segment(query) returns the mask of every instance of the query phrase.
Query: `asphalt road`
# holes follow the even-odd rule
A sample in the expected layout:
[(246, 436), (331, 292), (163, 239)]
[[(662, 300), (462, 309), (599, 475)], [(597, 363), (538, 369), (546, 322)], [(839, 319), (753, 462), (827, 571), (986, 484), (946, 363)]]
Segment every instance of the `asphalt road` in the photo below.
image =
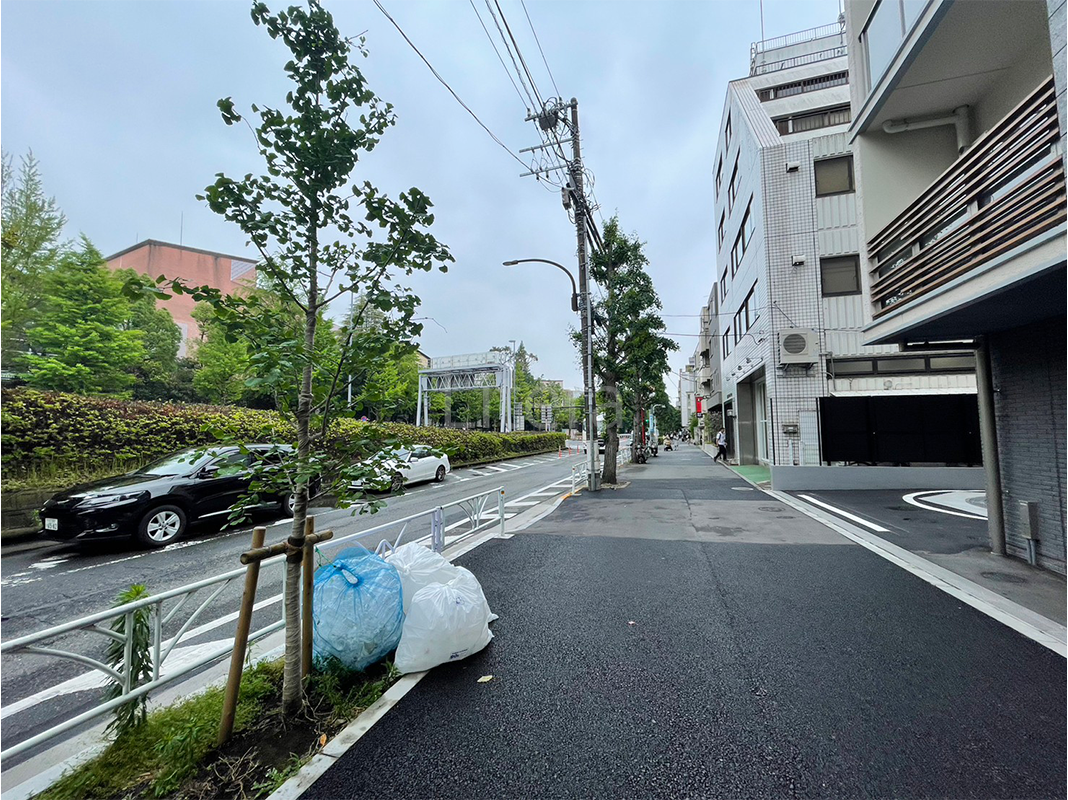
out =
[(1065, 796), (1065, 659), (750, 487), (688, 447), (678, 456), (627, 471), (628, 489), (567, 499), (553, 514), (509, 541), (490, 541), (458, 560), (478, 575), (497, 620), (490, 646), (472, 658), (435, 668), (303, 794), (303, 798), (388, 797), (540, 798), (647, 797), (1033, 798)]
[[(187, 539), (160, 550), (146, 551), (127, 541), (89, 545), (52, 544), (4, 555), (0, 563), (3, 596), (2, 637), (4, 642), (111, 607), (116, 594), (134, 583), (143, 583), (153, 595), (241, 567), (237, 556), (250, 546), (251, 527), (222, 531), (217, 524), (196, 526)], [(350, 510), (316, 508), (317, 529), (333, 529), (336, 539), (501, 486), (506, 491), (506, 518), (554, 494), (562, 494), (572, 466), (583, 458), (543, 455), (454, 471), (442, 484), (431, 483), (407, 487), (405, 494), (387, 499), (387, 507), (375, 514), (357, 514)], [(2, 746), (7, 747), (99, 703), (101, 681), (80, 664), (39, 655), (4, 656), (0, 675)], [(232, 616), (239, 606), (242, 581), (236, 581), (194, 621), (196, 635), (183, 638), (174, 655), (182, 660), (225, 645), (233, 636)], [(253, 618), (253, 630), (281, 617), (281, 568), (263, 569), (257, 598), (262, 607)], [(103, 636), (78, 632), (56, 642), (79, 652), (102, 654)], [(256, 518), (255, 524), (268, 524), (268, 543), (282, 540), (288, 533), (288, 524), (268, 514)], [(465, 511), (455, 507), (446, 511), (445, 526), (459, 533), (467, 528)], [(168, 637), (193, 611), (198, 602), (187, 604), (164, 633)], [(382, 537), (378, 534), (356, 539), (373, 550)], [(430, 532), (428, 520), (419, 521), (419, 535)], [(485, 512), (496, 516), (497, 502), (492, 499)], [(523, 498), (542, 489), (545, 495)]]

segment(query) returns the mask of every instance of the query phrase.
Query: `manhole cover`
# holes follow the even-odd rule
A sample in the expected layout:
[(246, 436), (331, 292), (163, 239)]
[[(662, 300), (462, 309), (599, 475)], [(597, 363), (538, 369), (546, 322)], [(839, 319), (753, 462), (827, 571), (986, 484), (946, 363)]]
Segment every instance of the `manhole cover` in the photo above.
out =
[(784, 510), (780, 507), (763, 506), (765, 507), (759, 507), (760, 510), (765, 511), (774, 512), (778, 512)]
[(1018, 576), (1001, 572), (993, 571), (983, 571), (980, 575), (996, 582), (1001, 582), (1015, 584), (1021, 584), (1026, 582), (1025, 578)]

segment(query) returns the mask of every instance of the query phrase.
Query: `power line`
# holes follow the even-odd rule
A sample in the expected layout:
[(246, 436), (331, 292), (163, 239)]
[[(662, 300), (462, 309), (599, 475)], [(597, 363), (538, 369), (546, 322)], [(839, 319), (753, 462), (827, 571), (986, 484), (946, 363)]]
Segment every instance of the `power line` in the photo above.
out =
[(545, 66), (558, 97), (562, 96), (555, 82), (554, 77), (548, 64), (543, 50), (525, 4), (525, 0), (521, 0), (521, 4), (542, 57)]
[(516, 62), (516, 58), (502, 29), (501, 24), (493, 7), (492, 0), (485, 0), (489, 13), (495, 24), (511, 60), (517, 76), (530, 104), (530, 111), (540, 106), (540, 100), (535, 100), (536, 91), (532, 94), (523, 78), (523, 74)]
[(375, 4), (382, 13), (395, 27), (409, 45), (417, 54), (430, 70), (435, 77), (450, 93), (454, 98), (486, 132), (496, 143), (524, 167), (529, 166), (520, 157), (509, 148), (489, 129), (441, 76), (386, 10), (379, 0), (374, 0)]
[(544, 103), (538, 90), (532, 75), (522, 55), (517, 41), (511, 31), (503, 10), (500, 5), (499, 0), (492, 0), (496, 6), (506, 30), (525, 73), (536, 98), (538, 102), (538, 108), (543, 107)]
[(499, 60), (522, 103), (525, 105), (526, 101), (507, 67), (494, 42), (490, 33), (476, 7), (473, 0), (469, 0), (471, 6), (477, 17)]

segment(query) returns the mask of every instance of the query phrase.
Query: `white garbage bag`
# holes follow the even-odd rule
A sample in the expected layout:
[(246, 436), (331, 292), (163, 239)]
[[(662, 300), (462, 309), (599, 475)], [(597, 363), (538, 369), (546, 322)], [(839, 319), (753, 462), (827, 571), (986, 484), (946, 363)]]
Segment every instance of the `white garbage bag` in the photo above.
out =
[(403, 610), (407, 615), (413, 598), (417, 591), (431, 584), (447, 583), (458, 575), (459, 567), (453, 565), (442, 555), (416, 542), (412, 542), (401, 546), (387, 555), (384, 559), (396, 568), (400, 576), (402, 587)]
[(455, 567), (458, 573), (450, 582), (432, 584), (419, 589), (414, 595), (404, 623), (401, 639), (395, 654), (394, 665), (403, 674), (425, 670), (444, 663), (461, 659), (480, 651), (489, 643), (493, 635), (488, 626), (493, 617), (479, 582), (468, 569)]

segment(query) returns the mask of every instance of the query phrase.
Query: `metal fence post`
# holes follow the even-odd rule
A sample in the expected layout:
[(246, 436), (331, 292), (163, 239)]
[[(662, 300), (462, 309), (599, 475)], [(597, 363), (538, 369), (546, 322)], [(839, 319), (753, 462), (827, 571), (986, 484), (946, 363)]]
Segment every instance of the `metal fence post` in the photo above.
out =
[(505, 491), (503, 488), (499, 491), (498, 500), (498, 508), (499, 518), (500, 534), (504, 535), (505, 531)]
[(123, 692), (123, 694), (128, 694), (133, 688), (133, 676), (132, 667), (134, 636), (133, 630), (134, 624), (134, 611), (127, 611), (125, 615), (124, 624), (125, 625), (124, 632), (125, 636), (124, 649)]
[(441, 553), (444, 548), (444, 534), (443, 511), (440, 506), (433, 509), (431, 519), (431, 526), (432, 548), (435, 552)]

